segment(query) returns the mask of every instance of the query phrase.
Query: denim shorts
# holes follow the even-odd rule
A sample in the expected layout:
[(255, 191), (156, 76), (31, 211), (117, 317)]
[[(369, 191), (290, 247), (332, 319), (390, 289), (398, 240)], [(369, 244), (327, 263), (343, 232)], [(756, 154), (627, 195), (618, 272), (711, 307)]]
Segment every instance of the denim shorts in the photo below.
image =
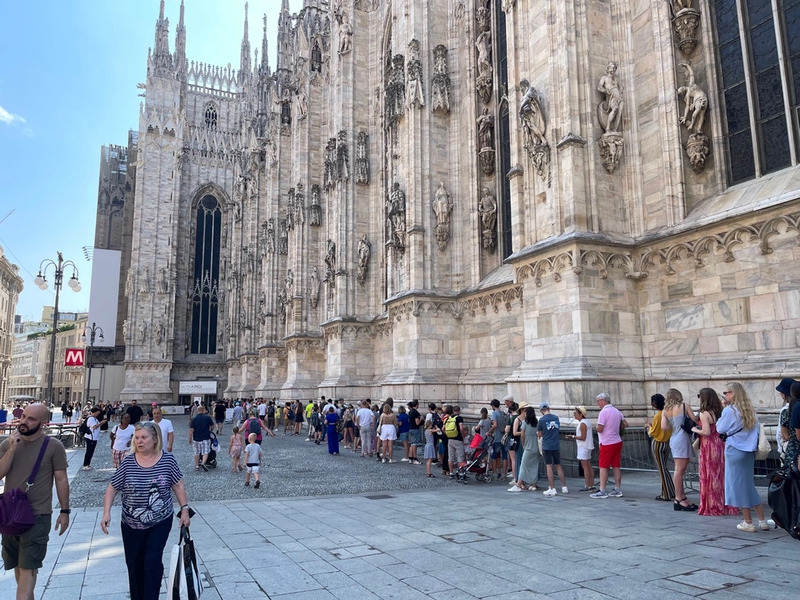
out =
[(500, 457), (503, 459), (508, 459), (508, 449), (507, 444), (504, 444), (500, 441), (495, 441), (492, 446), (491, 454), (491, 458), (494, 459)]
[(397, 437), (397, 441), (402, 443), (403, 442), (408, 442), (409, 440), (409, 432), (407, 431), (402, 433), (398, 433)]
[(409, 429), (409, 440), (411, 444), (418, 445), (422, 444), (422, 434), (421, 436), (422, 429), (418, 428), (419, 429)]

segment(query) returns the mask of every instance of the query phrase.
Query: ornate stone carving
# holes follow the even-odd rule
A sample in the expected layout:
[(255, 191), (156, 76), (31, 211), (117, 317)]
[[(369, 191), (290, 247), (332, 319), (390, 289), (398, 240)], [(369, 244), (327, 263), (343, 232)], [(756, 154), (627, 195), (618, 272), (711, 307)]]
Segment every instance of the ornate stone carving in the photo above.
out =
[(287, 194), (287, 200), (286, 219), (287, 229), (290, 230), (294, 229), (294, 219), (295, 215), (294, 204), (294, 198), (295, 192), (294, 188), (290, 188)]
[(452, 201), (443, 181), (440, 181), (432, 203), (432, 209), (436, 217), (436, 226), (435, 233), (438, 246), (441, 251), (445, 250), (450, 237), (450, 219), (453, 206)]
[(434, 48), (434, 73), (431, 88), (432, 108), (433, 112), (440, 112), (446, 114), (450, 113), (450, 89), (451, 85), (449, 76), (448, 57), (448, 50), (444, 45), (440, 44)]
[(158, 347), (163, 343), (165, 335), (165, 327), (164, 322), (160, 320), (155, 327), (154, 336), (154, 342)]
[(310, 214), (309, 225), (317, 227), (321, 225), (321, 213), (322, 215), (320, 200), (320, 189), (319, 185), (315, 184), (312, 187), (311, 197)]
[(147, 295), (149, 292), (149, 268), (145, 267), (142, 271), (142, 273), (139, 278), (139, 294), (143, 295)]
[(157, 291), (158, 294), (167, 294), (169, 291), (169, 285), (166, 268), (161, 268), (159, 271), (159, 275)]
[(312, 271), (309, 281), (309, 301), (312, 308), (317, 308), (319, 301), (319, 292), (320, 282), (319, 278), (318, 267), (315, 266)]
[(328, 295), (328, 303), (332, 304), (334, 298), (336, 282), (335, 280), (336, 272), (336, 246), (335, 242), (328, 238), (325, 260), (326, 268), (325, 281), (327, 285)]
[(259, 321), (262, 325), (266, 322), (266, 317), (268, 316), (266, 296), (266, 291), (262, 290), (259, 297), (258, 307), (258, 311)]
[(694, 72), (690, 64), (682, 61), (679, 65), (684, 71), (685, 85), (678, 88), (677, 93), (679, 98), (684, 96), (685, 108), (683, 115), (680, 119), (680, 123), (685, 126), (690, 134), (685, 147), (686, 152), (694, 171), (698, 173), (704, 171), (705, 161), (710, 151), (710, 140), (702, 131), (708, 106), (708, 95), (695, 82)]
[(365, 12), (370, 12), (374, 11), (378, 8), (379, 4), (379, 0), (355, 0), (354, 7), (358, 10)]
[(396, 54), (392, 60), (392, 66), (391, 73), (387, 81), (385, 97), (385, 110), (386, 120), (388, 125), (394, 125), (403, 116), (405, 108), (405, 57), (401, 54)]
[(123, 339), (127, 342), (131, 341), (130, 340), (129, 335), (130, 334), (128, 325), (128, 321), (127, 319), (123, 321), (122, 329), (123, 337)]
[(673, 5), (673, 9), (674, 15), (672, 21), (674, 30), (678, 39), (678, 48), (687, 57), (693, 54), (698, 41), (697, 31), (700, 21), (700, 12), (692, 7), (692, 0), (674, 0)]
[(362, 130), (357, 137), (355, 173), (355, 183), (365, 185), (370, 183), (370, 167), (368, 155), (368, 134)]
[(387, 200), (387, 222), (388, 240), (387, 245), (392, 246), (401, 251), (405, 249), (405, 243), (406, 227), (405, 223), (406, 203), (405, 193), (400, 188), (400, 184), (395, 182)]
[(278, 312), (279, 320), (282, 325), (286, 323), (286, 316), (287, 308), (289, 300), (284, 287), (279, 293), (277, 298)]
[(622, 112), (624, 105), (621, 89), (616, 75), (617, 71), (617, 63), (612, 61), (607, 64), (606, 73), (600, 78), (597, 90), (604, 95), (604, 99), (598, 104), (597, 113), (599, 122), (605, 133), (598, 141), (602, 162), (608, 173), (613, 173), (617, 166), (622, 155), (624, 144), (621, 132), (622, 128)]
[(544, 179), (549, 174), (550, 148), (545, 136), (546, 130), (546, 123), (542, 106), (542, 102), (539, 92), (526, 80), (521, 80), (520, 88), (524, 93), (520, 104), (519, 115), (523, 136), (523, 146), (527, 151), (529, 158), (533, 163), (539, 176)]
[(494, 117), (490, 114), (488, 108), (484, 108), (482, 113), (477, 120), (478, 125), (479, 151), (479, 156), (482, 168), (484, 174), (488, 176), (493, 174), (495, 169), (494, 130)]
[(494, 252), (496, 245), (497, 205), (495, 197), (490, 191), (488, 187), (484, 187), (479, 202), (478, 210), (481, 223), (481, 231), (482, 247), (490, 252)]
[(352, 49), (352, 40), (353, 30), (348, 15), (341, 11), (337, 11), (336, 15), (336, 19), (339, 24), (339, 34), (338, 53), (342, 55), (350, 53)]
[(349, 179), (349, 162), (347, 140), (347, 132), (341, 129), (338, 133), (338, 143), (336, 155), (337, 180), (347, 182)]
[(407, 71), (406, 101), (409, 108), (420, 108), (425, 105), (422, 83), (422, 65), (420, 57), (420, 44), (418, 40), (414, 39), (408, 44), (409, 57)]
[(271, 218), (266, 221), (262, 227), (264, 228), (265, 244), (266, 252), (271, 254), (275, 252), (274, 229), (274, 218)]
[(295, 189), (294, 200), (294, 208), (295, 220), (298, 225), (302, 225), (305, 220), (305, 200), (304, 187), (302, 183), (298, 183)]
[(279, 254), (284, 255), (288, 255), (288, 228), (286, 220), (282, 218), (280, 225), (279, 250)]
[(514, 8), (516, 4), (516, 0), (503, 0), (502, 9), (504, 12), (508, 13), (510, 10)]
[(292, 298), (293, 294), (293, 290), (294, 280), (293, 273), (292, 269), (287, 269), (287, 271), (284, 282), (288, 298)]
[(138, 340), (140, 344), (145, 344), (147, 340), (148, 326), (146, 321), (143, 319), (138, 322)]
[(478, 5), (475, 11), (478, 31), (481, 32), (489, 31), (491, 27), (491, 13), (487, 0), (479, 0)]
[(337, 142), (336, 138), (332, 137), (327, 142), (325, 150), (324, 175), (323, 185), (326, 190), (331, 190), (335, 186), (335, 182), (337, 178)]
[(127, 273), (125, 288), (125, 296), (129, 298), (134, 294), (135, 286), (135, 282), (133, 270), (129, 269)]
[(481, 32), (475, 43), (478, 54), (477, 64), (479, 73), (476, 82), (476, 89), (479, 96), (484, 104), (489, 104), (492, 95), (493, 85), (493, 68), (491, 62), (491, 46), (492, 42), (490, 30)]
[(371, 254), (371, 245), (366, 234), (365, 233), (359, 241), (357, 250), (358, 256), (358, 267), (357, 280), (360, 285), (364, 285), (366, 279), (369, 261)]

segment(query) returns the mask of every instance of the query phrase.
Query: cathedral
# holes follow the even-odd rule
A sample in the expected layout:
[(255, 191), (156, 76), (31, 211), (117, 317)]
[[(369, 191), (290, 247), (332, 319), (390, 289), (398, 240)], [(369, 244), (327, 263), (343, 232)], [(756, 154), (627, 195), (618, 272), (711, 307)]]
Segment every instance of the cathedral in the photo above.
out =
[(125, 206), (116, 212), (122, 247), (120, 330), (125, 345), (123, 401), (185, 402), (192, 389), (209, 397), (386, 398), (458, 402), (471, 414), (497, 396), (562, 408), (587, 403), (604, 390), (629, 416), (644, 415), (650, 395), (676, 386), (688, 399), (706, 385), (719, 390), (729, 380), (742, 381), (761, 412), (778, 407), (775, 385), (784, 376), (800, 376), (800, 0), (305, 0), (295, 13), (284, 0), (278, 19), (276, 63), (270, 67), (265, 16), (261, 49), (251, 48), (250, 33), (262, 24), (245, 10), (239, 69), (195, 62), (188, 55), (183, 3), (173, 38), (161, 0), (138, 125), (129, 142)]

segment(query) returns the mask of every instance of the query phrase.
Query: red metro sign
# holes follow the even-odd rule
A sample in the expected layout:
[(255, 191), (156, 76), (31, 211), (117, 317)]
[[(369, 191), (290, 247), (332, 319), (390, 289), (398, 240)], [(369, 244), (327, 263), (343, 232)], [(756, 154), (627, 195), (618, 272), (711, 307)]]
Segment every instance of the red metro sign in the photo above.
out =
[(84, 366), (84, 348), (67, 348), (65, 351), (65, 360), (64, 365), (68, 367), (80, 367)]

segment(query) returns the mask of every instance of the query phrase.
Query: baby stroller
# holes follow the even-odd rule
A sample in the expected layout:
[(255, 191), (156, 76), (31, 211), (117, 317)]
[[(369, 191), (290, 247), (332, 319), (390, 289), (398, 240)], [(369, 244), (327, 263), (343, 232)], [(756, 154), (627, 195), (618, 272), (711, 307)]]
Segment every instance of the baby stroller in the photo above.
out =
[(470, 473), (474, 473), (475, 481), (492, 482), (492, 475), (488, 472), (489, 462), (489, 449), (492, 445), (492, 437), (486, 437), (480, 446), (474, 449), (471, 457), (468, 457), (468, 462), (460, 466), (456, 474), (457, 481), (466, 484), (468, 478)]
[(207, 459), (204, 464), (209, 468), (217, 468), (217, 451), (219, 448), (219, 443), (217, 437), (215, 433), (211, 432), (211, 443), (210, 448)]

